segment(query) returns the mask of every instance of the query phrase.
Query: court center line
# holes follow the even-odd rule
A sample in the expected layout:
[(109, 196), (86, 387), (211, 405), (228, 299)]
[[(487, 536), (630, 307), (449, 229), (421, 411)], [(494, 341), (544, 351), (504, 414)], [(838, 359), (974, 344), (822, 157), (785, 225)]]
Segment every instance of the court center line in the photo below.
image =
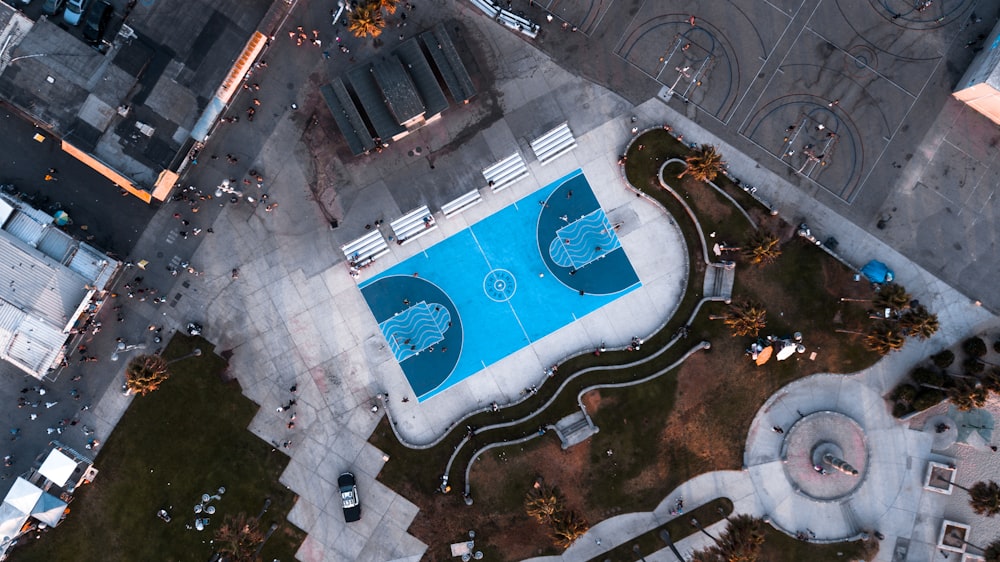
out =
[[(515, 309), (512, 304), (510, 299), (502, 301), (507, 305), (521, 330), (525, 338), (529, 343), (533, 343), (533, 341), (528, 334), (523, 325)], [(489, 272), (493, 272), (494, 268), (478, 239), (473, 229), (470, 226), (469, 230), (472, 237), (483, 258), (487, 265)], [(484, 291), (484, 297), (489, 298)], [(514, 277), (515, 281), (516, 284), (516, 277)]]

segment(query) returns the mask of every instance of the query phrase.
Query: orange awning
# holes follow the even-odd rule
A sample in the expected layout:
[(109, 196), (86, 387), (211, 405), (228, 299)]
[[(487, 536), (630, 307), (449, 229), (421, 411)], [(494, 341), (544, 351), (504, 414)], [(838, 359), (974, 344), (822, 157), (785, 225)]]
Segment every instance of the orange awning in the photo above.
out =
[(63, 150), (110, 180), (117, 186), (127, 191), (147, 203), (151, 202), (151, 193), (137, 188), (129, 179), (91, 155), (63, 140), (62, 145)]

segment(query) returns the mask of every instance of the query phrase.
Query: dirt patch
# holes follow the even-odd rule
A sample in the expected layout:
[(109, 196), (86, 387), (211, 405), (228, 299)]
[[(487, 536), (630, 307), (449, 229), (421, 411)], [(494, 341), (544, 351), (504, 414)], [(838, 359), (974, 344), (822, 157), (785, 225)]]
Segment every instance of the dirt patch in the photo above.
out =
[(604, 398), (599, 390), (593, 390), (583, 395), (582, 400), (584, 407), (588, 413), (588, 414), (593, 415), (599, 411), (603, 407), (614, 405), (614, 400), (606, 404)]

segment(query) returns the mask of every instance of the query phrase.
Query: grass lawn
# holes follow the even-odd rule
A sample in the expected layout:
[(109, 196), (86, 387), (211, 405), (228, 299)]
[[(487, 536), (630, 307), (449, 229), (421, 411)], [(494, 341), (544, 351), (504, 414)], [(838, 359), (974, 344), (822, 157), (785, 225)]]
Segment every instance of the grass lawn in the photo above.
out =
[(718, 498), (672, 519), (666, 523), (615, 548), (592, 559), (592, 562), (608, 561), (617, 562), (631, 562), (639, 557), (636, 553), (649, 554), (667, 546), (664, 540), (660, 538), (660, 533), (666, 530), (674, 544), (691, 535), (700, 532), (691, 522), (692, 517), (696, 519), (703, 528), (709, 527), (732, 513), (733, 503), (727, 498)]
[[(438, 445), (426, 450), (410, 450), (396, 441), (385, 419), (370, 441), (393, 456), (378, 478), (416, 503), (422, 509), (409, 531), (429, 544), (431, 559), (447, 559), (447, 543), (459, 540), (468, 528), (478, 531), (477, 546), (495, 549), (500, 560), (556, 553), (543, 528), (525, 514), (522, 503), (532, 481), (539, 476), (563, 491), (569, 508), (580, 511), (592, 524), (618, 514), (653, 509), (674, 487), (706, 471), (741, 468), (744, 442), (753, 416), (770, 394), (791, 381), (818, 372), (855, 372), (877, 360), (857, 336), (835, 332), (835, 328), (859, 329), (867, 320), (864, 306), (839, 298), (871, 295), (869, 284), (853, 282), (853, 272), (795, 235), (795, 228), (753, 202), (750, 196), (721, 176), (716, 184), (746, 208), (757, 225), (781, 238), (782, 255), (775, 264), (757, 268), (738, 256), (726, 256), (738, 262), (733, 300), (751, 299), (766, 306), (768, 326), (760, 335), (786, 336), (802, 331), (808, 353), (757, 368), (743, 354), (753, 337), (734, 338), (723, 323), (707, 316), (726, 312), (725, 303), (707, 304), (690, 326), (690, 336), (647, 364), (622, 370), (613, 366), (645, 357), (662, 348), (688, 319), (701, 296), (705, 268), (694, 226), (677, 200), (660, 188), (656, 176), (663, 161), (686, 153), (686, 148), (663, 130), (643, 134), (628, 155), (626, 175), (630, 182), (663, 205), (681, 227), (693, 267), (687, 289), (676, 315), (637, 352), (584, 353), (560, 365), (557, 377), (567, 377), (588, 367), (604, 365), (610, 368), (577, 376), (542, 415), (506, 429), (477, 431), (476, 442), (460, 449), (449, 480), (456, 491), (447, 495), (435, 493), (450, 454), (465, 435), (464, 423), (480, 427), (521, 418), (549, 398), (557, 384), (544, 384), (534, 398), (496, 413), (479, 414), (464, 422)], [(662, 369), (703, 339), (712, 342), (712, 350), (696, 354), (676, 370), (639, 386), (592, 391), (583, 398), (600, 432), (585, 442), (564, 452), (550, 434), (527, 444), (476, 453), (483, 444), (526, 436), (578, 409), (576, 395), (591, 384), (635, 380)], [(715, 189), (689, 178), (676, 179), (681, 166), (669, 166), (664, 178), (696, 213), (711, 246), (715, 241), (744, 245), (753, 231), (748, 219)], [(473, 507), (462, 504), (463, 469), (475, 455), (480, 455), (471, 474)], [(801, 558), (776, 556), (768, 560), (796, 560)]]
[[(167, 359), (182, 357), (196, 347), (204, 351), (200, 357), (189, 357), (169, 366), (173, 375), (157, 390), (143, 397), (138, 395), (95, 460), (100, 473), (92, 484), (81, 489), (71, 505), (72, 511), (59, 527), (13, 551), (14, 560), (73, 560), (78, 562), (118, 560), (203, 561), (213, 556), (213, 535), (227, 516), (243, 512), (256, 518), (268, 498), (272, 501), (259, 526), (265, 534), (272, 524), (278, 525), (260, 553), (264, 560), (292, 561), (305, 535), (285, 519), (297, 496), (277, 481), (289, 458), (245, 429), (259, 407), (243, 396), (237, 382), (222, 379), (228, 363), (213, 353), (213, 346), (204, 339), (176, 335), (162, 354)], [(221, 485), (227, 489), (221, 500), (211, 502), (218, 508), (204, 532), (185, 528), (194, 521), (193, 507), (204, 493), (214, 494)], [(166, 523), (155, 516), (158, 509), (168, 509), (173, 521)]]

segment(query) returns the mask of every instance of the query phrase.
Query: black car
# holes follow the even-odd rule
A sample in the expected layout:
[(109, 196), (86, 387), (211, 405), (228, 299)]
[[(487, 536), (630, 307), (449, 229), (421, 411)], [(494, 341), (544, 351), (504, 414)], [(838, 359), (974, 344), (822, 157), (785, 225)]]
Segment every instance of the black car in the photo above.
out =
[(109, 21), (113, 13), (113, 6), (106, 0), (102, 0), (93, 4), (87, 14), (83, 32), (83, 37), (92, 44), (97, 44), (101, 42)]
[(361, 517), (361, 508), (355, 478), (352, 473), (347, 472), (342, 474), (338, 478), (338, 484), (344, 513), (345, 521), (349, 523), (358, 521)]
[(65, 7), (65, 0), (45, 0), (42, 6), (42, 13), (46, 15), (53, 16), (59, 14)]

